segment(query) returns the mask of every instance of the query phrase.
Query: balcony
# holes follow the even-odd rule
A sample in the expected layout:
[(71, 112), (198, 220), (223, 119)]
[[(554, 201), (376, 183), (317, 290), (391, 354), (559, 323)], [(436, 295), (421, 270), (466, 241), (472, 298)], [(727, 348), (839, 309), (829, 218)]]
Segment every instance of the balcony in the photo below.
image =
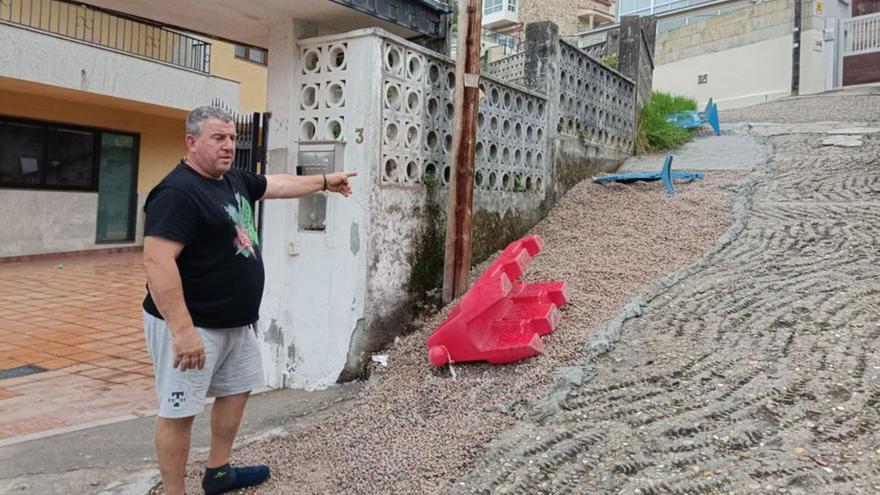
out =
[(238, 106), (238, 83), (210, 75), (211, 44), (199, 38), (139, 19), (65, 0), (0, 0), (0, 44), (4, 49), (0, 56), (0, 77), (83, 91), (181, 109), (190, 109), (215, 96)]
[(517, 0), (485, 0), (483, 4), (482, 23), (482, 27), (494, 30), (501, 30), (519, 24)]

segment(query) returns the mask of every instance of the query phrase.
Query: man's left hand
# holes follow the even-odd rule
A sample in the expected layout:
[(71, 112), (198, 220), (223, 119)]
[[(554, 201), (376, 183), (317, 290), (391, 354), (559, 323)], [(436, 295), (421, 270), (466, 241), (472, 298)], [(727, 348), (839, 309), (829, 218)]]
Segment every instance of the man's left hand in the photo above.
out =
[(352, 189), (348, 178), (357, 176), (357, 172), (339, 172), (325, 175), (327, 183), (326, 190), (332, 192), (338, 193), (346, 197), (352, 194)]

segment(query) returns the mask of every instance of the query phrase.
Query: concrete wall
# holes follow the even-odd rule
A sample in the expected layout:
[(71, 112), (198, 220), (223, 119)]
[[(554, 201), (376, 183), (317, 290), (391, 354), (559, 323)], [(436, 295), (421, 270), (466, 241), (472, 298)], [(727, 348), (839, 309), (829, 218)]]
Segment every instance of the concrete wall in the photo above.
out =
[(238, 108), (239, 91), (237, 82), (192, 71), (123, 53), (101, 48), (38, 31), (0, 24), (0, 77), (5, 77), (167, 107), (188, 110), (210, 102), (215, 97), (220, 98), (233, 108)]
[[(654, 74), (654, 90), (689, 96), (702, 102), (711, 97), (723, 108), (735, 108), (755, 104), (789, 95), (791, 84), (791, 35), (725, 50), (721, 53), (700, 55), (656, 66)], [(707, 84), (698, 84), (699, 74), (707, 74), (708, 80)]]
[[(658, 34), (656, 42), (654, 85), (656, 90), (689, 96), (704, 102), (711, 96), (723, 108), (734, 108), (754, 104), (790, 95), (791, 88), (792, 38), (793, 8), (789, 0), (768, 0), (701, 22)], [(802, 40), (800, 84), (801, 95), (823, 91), (826, 87), (826, 58), (822, 32), (825, 17), (817, 11), (812, 0), (802, 1)], [(706, 75), (707, 83), (698, 83), (699, 75)]]
[(28, 190), (0, 189), (0, 211), (16, 213), (3, 215), (0, 219), (0, 257), (54, 253), (141, 245), (143, 241), (143, 218), (142, 209), (146, 194), (138, 194), (137, 207), (136, 239), (133, 243), (107, 244), (95, 244), (97, 223), (98, 201), (98, 193), (89, 192), (34, 191)]

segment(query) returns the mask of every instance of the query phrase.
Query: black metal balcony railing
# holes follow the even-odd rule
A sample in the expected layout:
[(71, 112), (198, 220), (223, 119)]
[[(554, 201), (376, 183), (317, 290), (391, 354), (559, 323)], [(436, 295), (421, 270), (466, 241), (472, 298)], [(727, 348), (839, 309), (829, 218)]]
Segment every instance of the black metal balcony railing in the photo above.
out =
[(68, 0), (0, 0), (0, 23), (19, 25), (106, 48), (182, 67), (204, 73), (210, 73), (211, 44), (204, 41), (144, 20), (105, 10)]

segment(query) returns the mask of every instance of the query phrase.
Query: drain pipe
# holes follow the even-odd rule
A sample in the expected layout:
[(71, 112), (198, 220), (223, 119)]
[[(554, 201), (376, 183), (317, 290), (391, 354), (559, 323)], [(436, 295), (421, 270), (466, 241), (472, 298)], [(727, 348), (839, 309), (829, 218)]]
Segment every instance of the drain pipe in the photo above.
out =
[(794, 0), (793, 23), (792, 73), (791, 82), (791, 96), (799, 96), (800, 78), (801, 33), (802, 21), (802, 7), (801, 0)]

